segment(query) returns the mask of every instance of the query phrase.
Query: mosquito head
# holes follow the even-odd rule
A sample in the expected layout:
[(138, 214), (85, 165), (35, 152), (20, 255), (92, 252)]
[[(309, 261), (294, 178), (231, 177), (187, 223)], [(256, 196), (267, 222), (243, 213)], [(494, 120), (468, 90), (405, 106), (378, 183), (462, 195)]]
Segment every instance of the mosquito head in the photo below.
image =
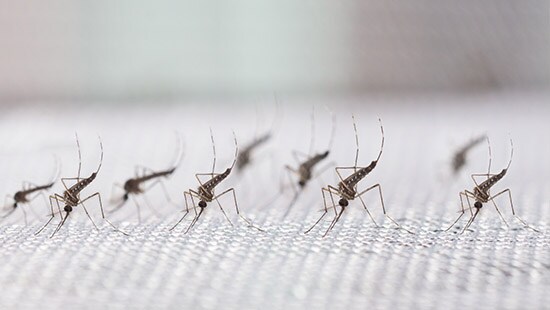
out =
[(347, 199), (343, 198), (339, 200), (338, 204), (342, 207), (347, 207), (349, 205), (349, 201)]
[(127, 201), (129, 197), (129, 193), (128, 192), (124, 192), (126, 193), (123, 195), (123, 201)]
[(202, 201), (199, 201), (198, 206), (202, 209), (206, 208), (207, 204), (204, 200), (200, 200)]
[(18, 201), (14, 202), (13, 207), (14, 209), (18, 207), (18, 202), (16, 202)]
[(298, 183), (301, 188), (302, 188), (306, 185), (306, 181), (304, 179), (300, 179)]
[(480, 209), (481, 209), (483, 205), (480, 201), (476, 201), (474, 204), (474, 207), (479, 210)]
[(100, 136), (98, 135), (99, 142), (100, 146), (100, 161), (97, 169), (95, 174), (97, 174), (101, 168), (103, 160), (103, 158), (104, 154), (102, 141)]
[(510, 159), (506, 169), (504, 170), (508, 170), (511, 164), (513, 157), (514, 151), (514, 147), (512, 139), (510, 137), (511, 150)]
[(71, 206), (67, 205), (65, 205), (64, 210), (64, 211), (68, 213), (71, 212), (72, 212), (73, 208)]

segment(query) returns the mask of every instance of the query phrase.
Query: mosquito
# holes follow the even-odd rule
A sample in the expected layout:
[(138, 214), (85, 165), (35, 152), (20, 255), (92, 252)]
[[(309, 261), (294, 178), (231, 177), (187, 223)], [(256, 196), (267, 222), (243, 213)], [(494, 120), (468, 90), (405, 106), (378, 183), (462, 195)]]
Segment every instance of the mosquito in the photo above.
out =
[[(34, 234), (37, 235), (43, 231), (53, 219), (56, 213), (63, 217), (50, 237), (51, 238), (59, 231), (75, 207), (81, 205), (89, 219), (97, 230), (99, 230), (89, 213), (84, 204), (88, 200), (97, 196), (103, 220), (105, 220), (114, 230), (127, 235), (128, 234), (120, 230), (109, 221), (105, 216), (102, 204), (101, 196), (99, 192), (97, 192), (83, 199), (80, 198), (81, 191), (94, 181), (101, 168), (103, 159), (103, 145), (100, 137), (98, 137), (101, 151), (100, 160), (97, 170), (91, 174), (88, 178), (80, 178), (81, 173), (82, 159), (79, 140), (77, 135), (75, 134), (78, 152), (79, 161), (77, 177), (75, 178), (60, 178), (65, 190), (62, 195), (56, 193), (49, 196), (49, 201), (51, 209), (51, 218)], [(67, 186), (66, 181), (76, 181), (76, 183), (70, 187)], [(58, 212), (54, 211), (53, 200), (55, 200)], [(60, 202), (65, 205), (62, 212), (60, 205)], [(61, 215), (64, 211), (64, 216)]]
[[(136, 166), (135, 171), (135, 177), (129, 179), (122, 185), (115, 183), (114, 186), (123, 189), (124, 193), (122, 197), (122, 201), (116, 205), (116, 207), (106, 213), (111, 214), (121, 209), (128, 200), (131, 197), (137, 208), (138, 217), (138, 221), (141, 222), (141, 217), (140, 204), (135, 196), (141, 195), (150, 209), (156, 213), (155, 209), (151, 207), (151, 205), (147, 199), (145, 193), (157, 184), (160, 184), (168, 202), (172, 204), (172, 202), (162, 178), (168, 178), (175, 172), (181, 161), (183, 154), (183, 149), (181, 141), (178, 134), (178, 148), (174, 162), (168, 169), (159, 171), (154, 171), (148, 168), (141, 166)], [(144, 183), (151, 181), (151, 183), (144, 187)]]
[[(43, 185), (38, 185), (28, 182), (23, 182), (22, 189), (18, 191), (13, 195), (6, 195), (4, 206), (8, 206), (11, 210), (6, 213), (0, 217), (0, 221), (8, 217), (15, 212), (20, 205), (24, 204), (29, 205), (37, 197), (41, 195), (45, 200), (44, 191), (49, 189), (54, 185), (56, 181), (59, 176), (60, 169), (59, 164), (57, 157), (53, 157), (55, 158), (55, 169), (54, 175), (51, 180), (47, 183)], [(23, 213), (25, 223), (27, 226), (27, 213), (25, 208), (20, 208)], [(7, 204), (8, 199), (12, 199), (13, 203)], [(31, 207), (30, 210), (38, 217), (39, 217)]]
[[(190, 210), (188, 200), (188, 196), (191, 201), (195, 215), (191, 223), (185, 231), (187, 234), (194, 226), (209, 203), (215, 200), (226, 219), (233, 227), (233, 224), (227, 215), (219, 201), (220, 197), (230, 192), (232, 193), (235, 207), (237, 215), (250, 226), (259, 230), (259, 231), (263, 231), (262, 229), (253, 225), (251, 221), (245, 218), (240, 212), (238, 205), (234, 188), (230, 188), (217, 195), (214, 192), (215, 188), (230, 175), (236, 164), (239, 150), (235, 133), (233, 131), (233, 134), (235, 149), (234, 159), (230, 167), (226, 169), (223, 173), (215, 173), (216, 159), (216, 152), (213, 134), (210, 128), (210, 133), (213, 152), (213, 158), (212, 173), (198, 173), (194, 175), (199, 183), (197, 190), (190, 189), (184, 192), (184, 197), (186, 206), (185, 213), (181, 218), (170, 230), (171, 231), (177, 227), (185, 218), (189, 214)], [(209, 175), (210, 179), (203, 183), (200, 177)], [(196, 197), (199, 201), (197, 206), (194, 199)], [(197, 212), (197, 208), (200, 208), (199, 212)]]
[(453, 156), (451, 165), (453, 173), (456, 175), (463, 168), (466, 163), (466, 159), (467, 155), (474, 147), (478, 145), (486, 139), (485, 134), (471, 140), (456, 151)]
[[(326, 151), (321, 152), (311, 155), (314, 145), (315, 122), (314, 119), (314, 111), (312, 111), (311, 120), (312, 124), (311, 129), (311, 137), (309, 154), (304, 154), (298, 151), (293, 151), (292, 154), (295, 160), (298, 164), (297, 168), (294, 168), (289, 165), (285, 166), (290, 184), (294, 192), (294, 195), (287, 208), (284, 217), (286, 217), (307, 185), (312, 179), (321, 174), (335, 164), (331, 162), (316, 173), (314, 173), (315, 167), (321, 162), (329, 156), (330, 150), (333, 142), (335, 130), (335, 116), (331, 111), (332, 126), (328, 146)], [(293, 173), (297, 178), (297, 187), (292, 177)]]
[[(270, 130), (259, 137), (255, 137), (251, 142), (243, 147), (238, 154), (235, 168), (238, 173), (242, 173), (252, 162), (253, 155), (252, 157), (253, 152), (261, 146), (268, 142), (272, 137), (272, 133), (277, 130), (275, 129), (280, 122), (281, 114), (279, 103), (276, 94), (275, 95), (276, 109), (275, 116), (272, 122)], [(258, 123), (260, 123), (257, 110), (256, 109), (257, 114), (256, 119), (256, 131), (259, 127)]]
[[(359, 146), (357, 128), (354, 116), (352, 116), (355, 134), (356, 146), (355, 164), (351, 167), (336, 167), (335, 171), (338, 176), (340, 181), (336, 187), (329, 185), (321, 189), (324, 203), (324, 212), (321, 216), (305, 233), (309, 233), (324, 217), (328, 212), (329, 208), (333, 208), (335, 213), (333, 220), (323, 236), (324, 238), (330, 232), (339, 220), (351, 200), (359, 198), (363, 206), (373, 223), (378, 227), (378, 225), (372, 216), (361, 196), (374, 189), (378, 189), (381, 204), (384, 215), (387, 218), (399, 228), (404, 230), (412, 234), (412, 232), (404, 228), (400, 225), (391, 217), (387, 214), (382, 194), (381, 185), (377, 183), (358, 193), (357, 184), (371, 172), (376, 166), (382, 155), (385, 139), (383, 126), (380, 118), (379, 120), (382, 139), (379, 153), (377, 158), (365, 167), (358, 167)], [(353, 170), (353, 173), (344, 179), (340, 172), (342, 170)], [(334, 199), (334, 195), (339, 196), (338, 206), (341, 208), (338, 213), (336, 209), (336, 204)], [(332, 203), (331, 207), (327, 206), (327, 192)]]
[[(467, 230), (474, 221), (484, 204), (490, 201), (494, 206), (502, 221), (509, 227), (507, 222), (500, 211), (494, 199), (503, 194), (508, 194), (512, 213), (525, 227), (537, 232), (540, 232), (529, 225), (515, 213), (511, 192), (509, 188), (505, 189), (494, 195), (490, 195), (491, 188), (505, 176), (512, 162), (514, 151), (514, 147), (512, 139), (510, 139), (511, 152), (509, 161), (507, 167), (503, 169), (499, 174), (491, 174), (492, 153), (489, 139), (487, 136), (486, 140), (488, 145), (489, 160), (488, 171), (486, 174), (472, 174), (471, 177), (475, 185), (472, 191), (466, 190), (459, 193), (461, 204), (461, 209), (460, 214), (457, 218), (446, 231), (449, 231), (460, 219), (465, 214), (464, 197), (466, 199), (470, 213), (470, 218), (461, 232), (461, 234)], [(476, 177), (486, 177), (486, 180), (478, 184)], [(473, 206), (476, 210), (473, 213), (470, 198), (475, 201)]]
[(271, 133), (269, 132), (257, 138), (256, 138), (243, 148), (239, 153), (237, 159), (236, 166), (236, 170), (241, 173), (246, 167), (250, 165), (251, 161), (252, 153), (254, 151), (259, 147), (267, 142), (271, 139)]

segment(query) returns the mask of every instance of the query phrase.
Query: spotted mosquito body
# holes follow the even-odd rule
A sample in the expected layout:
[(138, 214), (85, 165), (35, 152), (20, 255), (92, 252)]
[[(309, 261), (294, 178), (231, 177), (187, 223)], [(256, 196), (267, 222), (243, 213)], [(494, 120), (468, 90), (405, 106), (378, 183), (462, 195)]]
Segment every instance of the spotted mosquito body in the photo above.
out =
[[(79, 160), (78, 173), (76, 178), (60, 178), (65, 190), (62, 195), (54, 194), (49, 196), (51, 211), (50, 219), (35, 233), (36, 235), (43, 231), (54, 218), (55, 214), (59, 214), (62, 218), (60, 222), (50, 237), (53, 237), (60, 229), (64, 224), (74, 208), (80, 205), (83, 209), (95, 228), (99, 230), (89, 213), (84, 204), (88, 200), (97, 196), (103, 220), (105, 220), (113, 229), (126, 235), (126, 233), (122, 232), (107, 219), (104, 212), (101, 199), (101, 194), (97, 192), (83, 199), (80, 198), (80, 193), (95, 180), (102, 166), (103, 156), (103, 145), (100, 138), (99, 141), (101, 151), (100, 160), (97, 170), (88, 177), (86, 178), (80, 178), (82, 159), (78, 137), (76, 136)], [(67, 187), (66, 181), (77, 181), (74, 185)], [(54, 211), (53, 201), (55, 201), (57, 208), (57, 212)], [(61, 211), (60, 203), (65, 205)]]
[[(530, 226), (522, 219), (516, 215), (513, 203), (510, 189), (506, 189), (494, 195), (490, 193), (491, 188), (504, 178), (508, 171), (512, 162), (514, 149), (512, 140), (510, 138), (511, 151), (510, 158), (507, 167), (497, 174), (491, 174), (491, 169), (492, 155), (490, 143), (488, 138), (486, 138), (488, 146), (489, 159), (488, 172), (485, 174), (472, 174), (471, 177), (476, 186), (474, 187), (472, 191), (466, 190), (459, 193), (459, 197), (461, 202), (461, 209), (460, 214), (457, 218), (445, 231), (448, 231), (459, 221), (466, 211), (464, 204), (464, 197), (466, 200), (470, 214), (470, 218), (464, 228), (462, 229), (461, 234), (465, 232), (471, 225), (479, 213), (485, 203), (492, 202), (502, 221), (508, 226), (509, 226), (506, 220), (505, 220), (494, 199), (499, 196), (506, 193), (508, 194), (510, 204), (514, 217), (520, 221), (525, 227), (538, 232), (538, 231)], [(486, 177), (486, 180), (478, 184), (476, 178), (477, 177)], [(470, 199), (474, 199), (475, 214), (472, 210)]]
[(198, 187), (198, 192), (201, 197), (202, 200), (206, 202), (211, 202), (214, 198), (214, 192), (213, 192), (216, 186), (218, 185), (229, 176), (232, 170), (232, 168), (227, 168), (224, 172), (220, 174), (215, 176), (203, 184)]
[[(387, 213), (385, 207), (380, 184), (376, 184), (359, 193), (357, 190), (358, 183), (374, 170), (382, 154), (385, 140), (383, 126), (379, 118), (382, 140), (378, 157), (367, 166), (363, 167), (357, 166), (359, 150), (359, 146), (357, 130), (354, 117), (352, 116), (356, 141), (356, 153), (354, 166), (350, 167), (336, 167), (335, 170), (340, 180), (336, 187), (329, 185), (321, 189), (324, 203), (324, 212), (321, 216), (305, 233), (308, 233), (321, 221), (331, 208), (335, 210), (334, 218), (323, 236), (324, 237), (332, 230), (341, 217), (344, 211), (349, 206), (349, 202), (359, 198), (364, 208), (375, 225), (378, 226), (375, 221), (363, 200), (362, 195), (377, 187), (379, 193), (382, 209), (385, 217), (387, 218), (399, 228), (411, 233), (409, 230), (403, 228), (392, 218)], [(345, 178), (340, 174), (340, 170), (354, 170), (352, 174)], [(332, 205), (329, 207), (327, 203), (327, 198), (326, 194), (328, 194)], [(338, 204), (335, 203), (334, 195), (339, 196)], [(336, 208), (337, 204), (340, 208), (340, 212), (337, 212)]]
[[(235, 207), (237, 215), (248, 224), (248, 225), (261, 231), (263, 230), (253, 225), (251, 221), (245, 218), (241, 213), (239, 209), (234, 188), (230, 188), (217, 195), (214, 193), (216, 187), (230, 175), (236, 164), (239, 150), (235, 133), (233, 133), (234, 138), (235, 150), (234, 159), (231, 166), (222, 173), (215, 173), (216, 159), (216, 150), (212, 131), (210, 131), (212, 146), (214, 156), (212, 169), (212, 173), (198, 173), (194, 175), (199, 183), (197, 190), (190, 189), (184, 192), (184, 196), (186, 207), (184, 215), (180, 219), (174, 226), (170, 228), (170, 231), (174, 230), (185, 218), (190, 212), (188, 197), (191, 201), (192, 207), (191, 209), (195, 212), (195, 216), (188, 227), (185, 231), (186, 234), (192, 229), (199, 219), (208, 205), (208, 203), (215, 201), (226, 219), (232, 226), (233, 224), (228, 217), (219, 200), (220, 197), (230, 192), (232, 193)], [(210, 178), (205, 182), (201, 182), (200, 176), (209, 176)], [(195, 198), (198, 199), (198, 205), (195, 205)], [(197, 207), (199, 211), (197, 214)]]

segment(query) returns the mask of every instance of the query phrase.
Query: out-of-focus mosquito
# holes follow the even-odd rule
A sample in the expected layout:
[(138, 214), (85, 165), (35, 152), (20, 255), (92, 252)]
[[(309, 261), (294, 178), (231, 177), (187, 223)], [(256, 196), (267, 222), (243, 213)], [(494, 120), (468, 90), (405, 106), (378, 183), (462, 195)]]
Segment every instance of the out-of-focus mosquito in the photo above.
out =
[[(196, 213), (191, 223), (185, 231), (186, 234), (196, 223), (206, 208), (208, 203), (209, 203), (215, 200), (226, 219), (233, 227), (233, 224), (227, 215), (218, 199), (224, 195), (231, 192), (233, 197), (235, 207), (237, 215), (250, 226), (259, 230), (263, 231), (262, 229), (253, 225), (252, 222), (243, 216), (240, 211), (238, 205), (234, 188), (230, 188), (216, 195), (214, 191), (217, 186), (230, 175), (236, 163), (239, 150), (235, 133), (233, 132), (235, 147), (234, 159), (232, 165), (222, 173), (215, 173), (216, 157), (216, 152), (212, 129), (210, 131), (213, 153), (213, 158), (212, 173), (197, 173), (195, 176), (200, 185), (198, 186), (197, 190), (190, 189), (184, 192), (184, 196), (186, 207), (184, 215), (180, 219), (170, 230), (171, 231), (177, 227), (185, 218), (189, 214), (190, 209), (187, 197), (191, 200), (192, 207), (191, 209)], [(211, 178), (204, 182), (199, 178), (202, 176), (208, 176)], [(199, 199), (198, 206), (195, 203), (194, 198)], [(199, 212), (197, 212), (197, 208), (200, 208)]]
[[(178, 146), (175, 159), (168, 169), (157, 171), (141, 166), (135, 166), (135, 177), (129, 179), (122, 185), (115, 183), (113, 187), (121, 188), (124, 192), (120, 202), (112, 209), (106, 213), (111, 214), (122, 208), (129, 198), (131, 197), (137, 209), (138, 221), (141, 222), (141, 208), (136, 196), (141, 195), (146, 204), (153, 213), (159, 215), (157, 211), (152, 207), (146, 196), (146, 192), (156, 185), (160, 185), (168, 202), (172, 203), (165, 185), (163, 179), (171, 176), (175, 171), (181, 162), (183, 155), (183, 145), (180, 136), (176, 134)], [(144, 185), (149, 182), (150, 184)]]
[(456, 150), (452, 158), (451, 166), (453, 174), (456, 175), (459, 173), (466, 164), (467, 160), (467, 155), (471, 150), (482, 142), (486, 139), (486, 135), (483, 135), (471, 140)]
[[(253, 160), (253, 153), (261, 146), (265, 144), (270, 140), (271, 140), (274, 134), (277, 130), (277, 128), (280, 123), (282, 112), (276, 95), (275, 94), (276, 107), (275, 118), (274, 116), (273, 121), (269, 130), (263, 134), (255, 138), (250, 142), (243, 147), (241, 149), (238, 154), (235, 169), (237, 173), (242, 173), (249, 166), (250, 166)], [(255, 118), (257, 119), (256, 130), (257, 131), (260, 122), (259, 119), (259, 115)]]
[[(503, 169), (499, 174), (491, 174), (492, 153), (489, 138), (486, 138), (488, 146), (489, 159), (488, 172), (485, 174), (472, 174), (471, 177), (475, 185), (472, 191), (466, 190), (459, 193), (461, 204), (461, 209), (460, 214), (458, 217), (450, 226), (446, 231), (449, 231), (460, 219), (465, 214), (464, 197), (468, 205), (468, 209), (470, 213), (470, 217), (467, 223), (460, 233), (462, 234), (467, 230), (473, 222), (477, 216), (484, 204), (490, 201), (494, 206), (502, 221), (509, 227), (507, 222), (500, 211), (494, 199), (503, 194), (507, 194), (509, 199), (511, 210), (514, 217), (520, 221), (525, 227), (537, 232), (540, 232), (529, 225), (522, 219), (516, 215), (513, 203), (510, 189), (505, 189), (494, 195), (490, 195), (491, 188), (505, 176), (512, 162), (514, 150), (513, 141), (510, 139), (511, 152), (509, 161), (507, 167)], [(480, 183), (475, 179), (478, 177), (483, 177), (487, 179)], [(474, 214), (471, 204), (470, 198), (475, 201), (473, 207), (476, 209)]]
[[(314, 171), (318, 164), (328, 157), (332, 146), (336, 125), (335, 115), (331, 112), (331, 133), (329, 139), (328, 145), (326, 150), (312, 155), (314, 146), (315, 132), (315, 113), (312, 109), (311, 120), (311, 133), (310, 148), (308, 154), (305, 154), (295, 150), (292, 154), (298, 166), (295, 168), (289, 165), (285, 166), (289, 183), (294, 193), (294, 195), (286, 209), (286, 213), (282, 217), (286, 217), (309, 182), (314, 178), (320, 175), (329, 168), (335, 164), (331, 162), (317, 171)], [(297, 183), (294, 179), (293, 176), (297, 178)], [(281, 189), (283, 189), (284, 185), (281, 185)]]
[(5, 208), (9, 208), (9, 211), (1, 215), (0, 216), (0, 221), (8, 217), (12, 214), (22, 205), (26, 205), (27, 206), (19, 208), (23, 213), (25, 224), (28, 225), (26, 208), (28, 206), (31, 211), (37, 218), (41, 218), (40, 217), (33, 208), (30, 208), (30, 204), (36, 197), (41, 196), (46, 200), (44, 193), (44, 191), (48, 190), (54, 185), (56, 181), (59, 177), (60, 169), (60, 164), (56, 155), (55, 158), (55, 171), (52, 177), (48, 183), (42, 185), (38, 185), (28, 182), (23, 182), (22, 189), (18, 191), (12, 195), (6, 195), (4, 203)]

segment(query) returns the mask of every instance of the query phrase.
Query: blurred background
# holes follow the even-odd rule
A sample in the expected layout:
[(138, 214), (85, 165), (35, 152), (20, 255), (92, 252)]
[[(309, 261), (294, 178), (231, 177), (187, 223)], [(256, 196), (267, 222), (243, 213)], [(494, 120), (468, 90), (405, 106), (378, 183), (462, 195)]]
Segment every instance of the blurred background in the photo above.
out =
[(550, 81), (550, 47), (549, 2), (538, 0), (513, 1), (492, 0), (482, 1), (425, 0), (415, 1), (287, 1), (141, 1), (1, 1), (0, 5), (0, 98), (4, 103), (22, 100), (107, 100), (166, 99), (213, 96), (246, 96), (274, 91), (285, 94), (310, 95), (333, 95), (380, 92), (454, 91), (465, 92), (509, 89), (530, 90), (547, 89)]

